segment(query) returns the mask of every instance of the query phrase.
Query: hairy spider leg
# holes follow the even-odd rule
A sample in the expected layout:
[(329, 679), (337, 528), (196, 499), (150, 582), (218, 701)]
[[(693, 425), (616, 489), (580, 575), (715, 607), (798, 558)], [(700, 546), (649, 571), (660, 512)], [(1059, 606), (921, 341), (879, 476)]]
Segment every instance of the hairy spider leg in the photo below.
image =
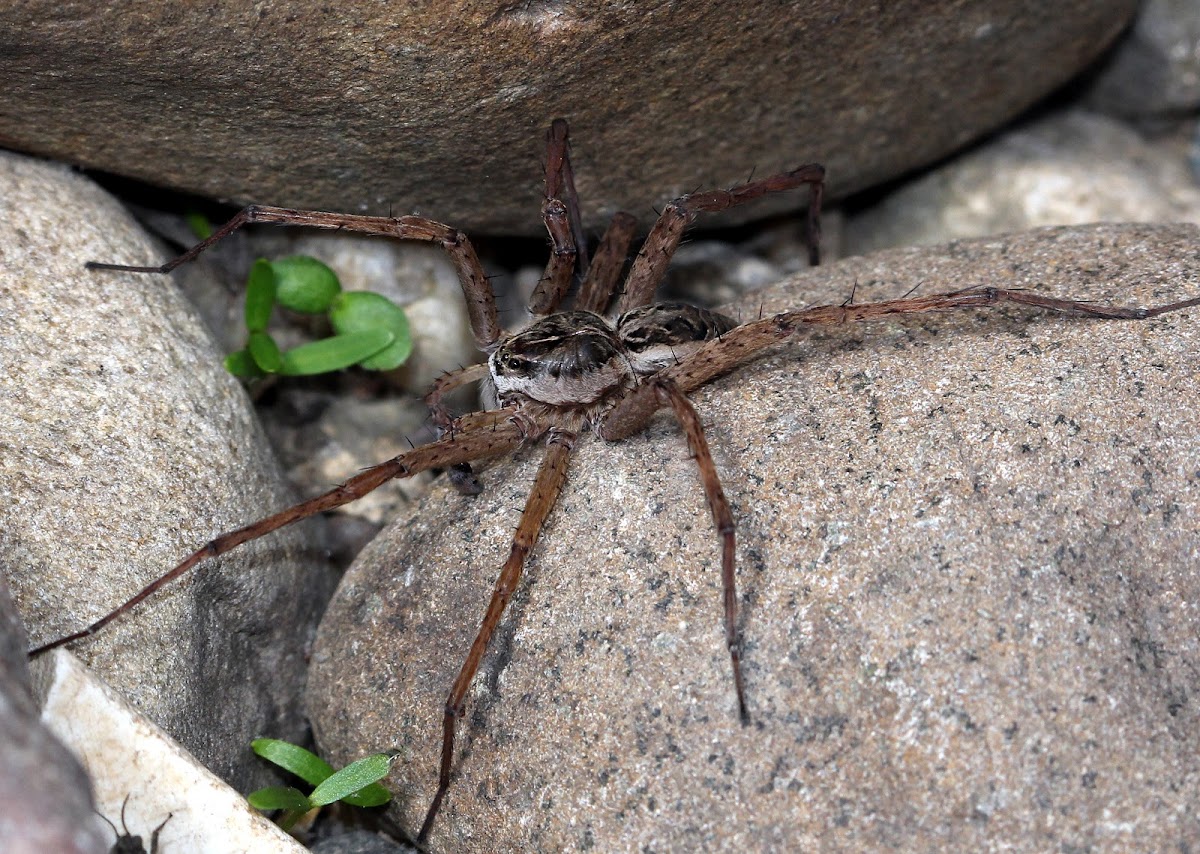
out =
[(582, 274), (588, 267), (587, 240), (583, 231), (581, 214), (569, 156), (569, 134), (567, 122), (561, 118), (553, 121), (547, 135), (547, 147), (545, 177), (545, 200), (542, 210), (543, 219), (551, 241), (551, 252), (544, 272), (529, 301), (528, 309), (535, 316), (545, 316), (558, 310), (577, 270)]
[(469, 320), (476, 344), (481, 350), (489, 351), (502, 336), (503, 330), (499, 323), (495, 298), (474, 248), (465, 234), (454, 228), (419, 216), (383, 217), (300, 210), (250, 204), (206, 238), (178, 256), (159, 266), (141, 266), (88, 262), (87, 269), (147, 273), (168, 273), (187, 262), (243, 226), (251, 224), (269, 224), (301, 226), (436, 243), (443, 247), (455, 268), (467, 306)]
[(618, 313), (650, 303), (684, 232), (700, 212), (720, 212), (764, 196), (797, 188), (806, 184), (811, 188), (807, 225), (811, 265), (819, 265), (820, 213), (823, 195), (825, 168), (819, 164), (807, 164), (789, 172), (782, 173), (730, 189), (695, 193), (680, 197), (667, 204), (646, 239), (634, 262), (618, 305)]
[(722, 558), (721, 567), (726, 644), (731, 660), (740, 720), (744, 725), (749, 723), (741, 661), (741, 636), (738, 626), (738, 615), (735, 569), (735, 522), (719, 478), (704, 432), (700, 417), (690, 400), (670, 378), (652, 378), (648, 384), (656, 390), (659, 401), (670, 406), (682, 428), (699, 470), (702, 487), (713, 518), (714, 525), (721, 539)]
[(515, 406), (463, 416), (457, 429), (448, 437), (416, 448), (365, 470), (325, 493), (243, 527), (220, 535), (192, 553), (172, 569), (152, 582), (120, 605), (82, 630), (35, 647), (27, 654), (32, 658), (50, 650), (92, 635), (203, 561), (225, 553), (244, 543), (261, 537), (287, 525), (357, 500), (393, 478), (407, 477), (432, 468), (443, 468), (467, 461), (495, 456), (515, 449), (525, 439), (521, 427), (513, 418)]
[(598, 246), (576, 299), (576, 309), (604, 315), (620, 283), (620, 279), (637, 227), (637, 221), (630, 213), (618, 212), (613, 217)]
[(703, 345), (687, 358), (664, 369), (624, 398), (608, 413), (599, 433), (605, 440), (618, 441), (640, 432), (663, 404), (656, 383), (666, 380), (673, 382), (681, 392), (687, 393), (758, 357), (771, 347), (787, 342), (803, 327), (849, 324), (895, 316), (1012, 304), (1028, 306), (1056, 313), (1103, 319), (1143, 320), (1200, 305), (1200, 297), (1152, 307), (1107, 306), (1093, 302), (1051, 297), (1027, 291), (986, 286), (980, 286), (935, 295), (859, 304), (823, 305), (778, 314), (742, 325)]
[(452, 430), (454, 421), (444, 402), (444, 398), (452, 391), (463, 386), (486, 379), (489, 375), (488, 365), (485, 361), (442, 374), (430, 387), (423, 400), (430, 411), (432, 420), (442, 434)]
[(464, 714), (466, 694), (489, 644), (493, 634), (521, 577), (527, 556), (537, 541), (543, 524), (555, 504), (562, 486), (565, 482), (570, 454), (578, 433), (571, 431), (552, 429), (547, 440), (547, 448), (519, 521), (508, 558), (499, 575), (478, 632), (447, 698), (443, 722), (443, 737), (437, 789), (416, 839), (420, 844), (427, 839), (450, 784), (457, 722)]

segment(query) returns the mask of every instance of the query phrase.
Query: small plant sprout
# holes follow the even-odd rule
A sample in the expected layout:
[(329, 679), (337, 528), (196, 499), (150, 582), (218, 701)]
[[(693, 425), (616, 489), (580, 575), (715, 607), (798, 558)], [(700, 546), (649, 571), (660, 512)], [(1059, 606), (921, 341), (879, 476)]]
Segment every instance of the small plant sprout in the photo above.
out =
[(212, 225), (208, 218), (202, 213), (198, 211), (190, 211), (185, 216), (185, 221), (188, 228), (195, 237), (200, 240), (206, 239), (212, 235), (213, 231)]
[[(319, 260), (305, 256), (292, 256), (273, 261), (261, 258), (253, 265), (247, 281), (244, 315), (249, 335), (246, 347), (226, 357), (225, 366), (230, 373), (247, 380), (271, 374), (294, 376), (321, 374), (357, 365), (369, 370), (390, 370), (404, 364), (412, 350), (412, 341), (403, 309), (382, 295), (368, 291), (344, 291), (335, 273)], [(266, 329), (275, 305), (308, 314), (327, 314), (334, 335), (283, 352)]]
[(391, 798), (390, 792), (378, 783), (388, 772), (398, 752), (378, 753), (359, 760), (337, 771), (325, 761), (306, 749), (282, 740), (262, 738), (252, 741), (251, 746), (257, 755), (290, 772), (316, 788), (308, 796), (291, 786), (275, 786), (263, 788), (249, 794), (246, 799), (253, 807), (262, 811), (284, 810), (276, 822), (286, 832), (301, 818), (311, 811), (338, 801), (357, 807), (376, 807), (387, 803)]

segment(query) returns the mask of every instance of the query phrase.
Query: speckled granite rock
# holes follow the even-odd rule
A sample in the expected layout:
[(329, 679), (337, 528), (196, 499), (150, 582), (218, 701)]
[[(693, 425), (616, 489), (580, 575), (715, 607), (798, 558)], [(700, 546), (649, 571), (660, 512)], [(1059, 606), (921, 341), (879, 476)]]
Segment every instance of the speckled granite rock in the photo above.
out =
[[(87, 626), (213, 536), (288, 504), (292, 500), (240, 387), (227, 373), (196, 316), (164, 277), (96, 274), (83, 269), (87, 259), (145, 262), (155, 255), (146, 238), (111, 197), (68, 168), (6, 153), (0, 156), (0, 387), (0, 559), (33, 645)], [(73, 648), (78, 656), (223, 778), (241, 785), (264, 780), (264, 768), (247, 748), (254, 736), (299, 737), (305, 729), (299, 701), (305, 674), (305, 645), (332, 582), (320, 551), (319, 529), (309, 528), (256, 544), (174, 586), (108, 629)]]
[[(578, 182), (591, 225), (622, 207), (648, 219), (651, 205), (701, 185), (722, 186), (815, 159), (828, 165), (837, 194), (860, 189), (934, 160), (1013, 116), (1086, 66), (1123, 29), (1137, 5), (1133, 0), (1064, 3), (990, 2), (851, 4), (821, 0), (788, 6), (756, 2), (519, 4), (479, 0), (432, 4), (331, 4), (310, 0), (279, 6), (232, 2), (219, 10), (142, 0), (110, 8), (26, 2), (0, 11), (0, 75), (12, 84), (0, 90), (0, 143), (222, 199), (352, 211), (422, 213), (474, 231), (540, 233), (542, 133), (558, 115), (573, 122)], [(796, 203), (781, 197), (776, 210)]]
[[(620, 446), (581, 440), (566, 488), (468, 699), (452, 786), (430, 844), (435, 851), (678, 850), (967, 851), (1002, 846), (1018, 850), (1182, 850), (1200, 845), (1195, 806), (1200, 774), (1198, 599), (1200, 431), (1194, 405), (1200, 390), (1200, 309), (1141, 323), (1087, 321), (1013, 310), (956, 313), (820, 332), (694, 395), (739, 525), (739, 580), (751, 725), (739, 726), (722, 634), (718, 548), (691, 459), (669, 416)], [(376, 539), (346, 577), (315, 644), (308, 703), (322, 748), (334, 764), (383, 747), (406, 751), (394, 774), (396, 819), (415, 829), (433, 793), (445, 695), (473, 636), (537, 463), (532, 452), (484, 471), (488, 492), (473, 500), (440, 488)], [(1200, 294), (1199, 231), (1191, 226), (1114, 226), (1052, 230), (851, 259), (752, 296), (739, 309), (750, 317), (810, 302), (864, 301), (987, 283), (1120, 303), (1147, 304)]]

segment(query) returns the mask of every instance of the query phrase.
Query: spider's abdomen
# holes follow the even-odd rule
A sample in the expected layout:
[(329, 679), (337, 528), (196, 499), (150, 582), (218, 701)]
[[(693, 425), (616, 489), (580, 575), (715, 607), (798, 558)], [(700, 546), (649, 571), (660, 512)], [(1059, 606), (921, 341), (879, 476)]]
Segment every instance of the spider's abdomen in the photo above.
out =
[(632, 385), (633, 371), (615, 331), (602, 317), (588, 312), (577, 311), (557, 314), (541, 319), (503, 341), (489, 359), (489, 367), (500, 403), (505, 404), (523, 397), (556, 406), (592, 404)]
[(683, 303), (657, 303), (629, 310), (619, 318), (616, 325), (617, 335), (626, 349), (629, 360), (638, 375), (648, 375), (677, 362), (705, 342), (719, 337), (739, 325), (733, 319), (710, 310)]

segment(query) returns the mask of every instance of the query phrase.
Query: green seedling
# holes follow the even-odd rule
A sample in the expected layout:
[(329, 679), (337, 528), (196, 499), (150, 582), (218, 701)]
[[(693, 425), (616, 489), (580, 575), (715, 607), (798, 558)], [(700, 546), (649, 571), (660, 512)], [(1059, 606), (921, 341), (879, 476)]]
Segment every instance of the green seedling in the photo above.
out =
[[(404, 363), (412, 352), (412, 340), (404, 310), (382, 295), (367, 291), (343, 292), (335, 273), (322, 262), (308, 256), (293, 256), (273, 261), (259, 259), (253, 266), (247, 282), (244, 316), (249, 335), (246, 348), (229, 355), (225, 361), (226, 369), (236, 376), (249, 379), (271, 374), (297, 376), (325, 373), (357, 365), (369, 370), (390, 370)], [(275, 305), (308, 314), (327, 314), (335, 335), (282, 352), (266, 328)]]
[(385, 777), (398, 753), (376, 753), (336, 771), (324, 760), (302, 747), (277, 739), (261, 738), (250, 744), (256, 754), (297, 776), (315, 788), (308, 796), (291, 786), (276, 786), (260, 789), (248, 795), (247, 800), (255, 808), (263, 811), (284, 810), (277, 822), (282, 829), (288, 830), (309, 811), (339, 801), (358, 807), (375, 807), (387, 803), (392, 795), (377, 782)]
[(356, 363), (369, 370), (390, 370), (404, 363), (412, 352), (413, 345), (406, 316), (402, 308), (383, 296), (372, 292), (341, 292), (334, 300), (329, 312), (330, 322), (337, 333), (348, 336), (359, 335), (374, 330), (386, 330), (394, 334), (394, 340), (369, 357)]
[(186, 214), (185, 220), (189, 229), (196, 238), (200, 240), (204, 240), (211, 236), (213, 232), (212, 224), (204, 214), (197, 211), (193, 211)]

